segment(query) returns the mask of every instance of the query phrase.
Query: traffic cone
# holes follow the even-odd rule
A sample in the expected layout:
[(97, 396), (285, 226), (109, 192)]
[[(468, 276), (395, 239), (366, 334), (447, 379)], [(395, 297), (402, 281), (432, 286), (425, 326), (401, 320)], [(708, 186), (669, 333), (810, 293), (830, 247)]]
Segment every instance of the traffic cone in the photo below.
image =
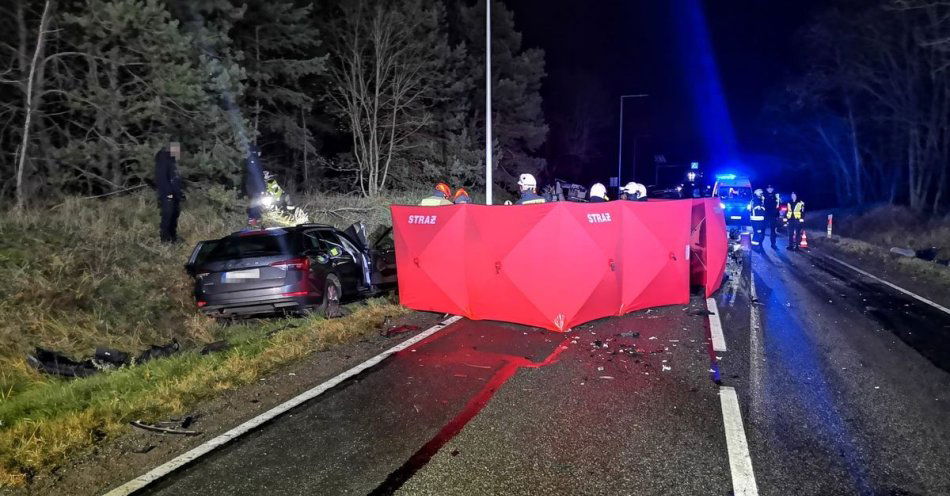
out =
[(808, 248), (807, 237), (807, 232), (803, 230), (802, 233), (802, 238), (800, 244), (800, 248)]

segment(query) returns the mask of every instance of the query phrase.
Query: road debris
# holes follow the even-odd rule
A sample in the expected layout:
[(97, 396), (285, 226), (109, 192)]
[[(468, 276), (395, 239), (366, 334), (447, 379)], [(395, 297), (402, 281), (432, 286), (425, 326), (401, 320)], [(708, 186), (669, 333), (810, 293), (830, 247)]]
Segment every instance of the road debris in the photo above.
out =
[(415, 325), (405, 324), (406, 325), (394, 326), (389, 328), (382, 333), (381, 332), (382, 336), (387, 338), (406, 333), (410, 332), (414, 332), (420, 330), (421, 328)]
[[(163, 345), (153, 345), (140, 353), (137, 357), (133, 358), (131, 353), (105, 347), (97, 347), (93, 356), (81, 361), (76, 361), (59, 352), (36, 347), (33, 354), (27, 356), (27, 363), (34, 368), (43, 373), (69, 378), (87, 377), (105, 371), (121, 367), (141, 364), (157, 358), (165, 358), (180, 353), (182, 348), (178, 340), (173, 338), (170, 343)], [(226, 341), (216, 341), (205, 345), (200, 351), (202, 355), (229, 349), (231, 345)]]
[(140, 420), (135, 420), (129, 424), (134, 427), (151, 432), (162, 434), (167, 434), (193, 436), (201, 434), (200, 432), (188, 429), (194, 421), (194, 417), (189, 415), (180, 420), (175, 420), (153, 424), (144, 423)]
[(672, 367), (664, 364), (663, 366), (662, 364), (662, 371), (664, 372), (673, 370), (672, 369)]
[(177, 339), (173, 338), (172, 342), (166, 345), (152, 345), (146, 350), (141, 353), (136, 359), (136, 363), (143, 363), (153, 359), (169, 357), (181, 351), (181, 347)]
[(619, 334), (618, 336), (620, 337), (633, 338), (639, 338), (641, 333), (633, 331), (627, 331), (629, 332), (624, 332)]

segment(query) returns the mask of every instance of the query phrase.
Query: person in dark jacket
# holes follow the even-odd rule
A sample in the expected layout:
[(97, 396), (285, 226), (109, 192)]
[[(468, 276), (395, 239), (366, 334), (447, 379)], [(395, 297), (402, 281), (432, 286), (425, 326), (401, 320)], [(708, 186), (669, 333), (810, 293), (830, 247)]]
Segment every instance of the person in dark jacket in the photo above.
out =
[(181, 153), (180, 143), (173, 141), (158, 151), (155, 157), (155, 180), (160, 208), (160, 238), (162, 242), (171, 243), (178, 241), (177, 232), (177, 224), (180, 211), (180, 204), (183, 197), (180, 177), (178, 171), (177, 164), (180, 159)]
[(781, 221), (779, 217), (780, 215), (779, 206), (781, 202), (778, 194), (776, 194), (772, 185), (768, 185), (766, 189), (764, 205), (767, 225), (769, 230), (768, 232), (772, 249), (777, 249), (776, 240), (776, 230)]
[(761, 244), (765, 236), (766, 217), (765, 196), (761, 189), (756, 189), (751, 204), (750, 219), (753, 229), (753, 235), (751, 240), (752, 248), (756, 250), (761, 250)]

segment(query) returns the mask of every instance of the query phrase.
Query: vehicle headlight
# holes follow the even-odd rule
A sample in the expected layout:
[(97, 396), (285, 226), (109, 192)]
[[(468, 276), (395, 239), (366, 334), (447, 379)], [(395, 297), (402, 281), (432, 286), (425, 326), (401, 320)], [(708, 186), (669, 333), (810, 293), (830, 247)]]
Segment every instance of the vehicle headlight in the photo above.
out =
[(725, 210), (726, 208), (726, 204), (724, 202), (720, 202), (720, 205), (721, 209)]

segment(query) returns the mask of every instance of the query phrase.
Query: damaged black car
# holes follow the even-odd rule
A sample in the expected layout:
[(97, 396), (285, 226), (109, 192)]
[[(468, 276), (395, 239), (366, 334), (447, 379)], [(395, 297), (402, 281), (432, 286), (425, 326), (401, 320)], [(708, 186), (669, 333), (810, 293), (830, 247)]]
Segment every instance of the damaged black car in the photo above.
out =
[(198, 242), (184, 268), (194, 280), (194, 294), (197, 306), (206, 315), (223, 318), (281, 313), (317, 313), (329, 317), (339, 316), (341, 301), (374, 295), (396, 286), (395, 253), (390, 228), (382, 227), (369, 238), (362, 223), (358, 223), (343, 231), (327, 225), (305, 224), (291, 227), (241, 231), (219, 239)]

